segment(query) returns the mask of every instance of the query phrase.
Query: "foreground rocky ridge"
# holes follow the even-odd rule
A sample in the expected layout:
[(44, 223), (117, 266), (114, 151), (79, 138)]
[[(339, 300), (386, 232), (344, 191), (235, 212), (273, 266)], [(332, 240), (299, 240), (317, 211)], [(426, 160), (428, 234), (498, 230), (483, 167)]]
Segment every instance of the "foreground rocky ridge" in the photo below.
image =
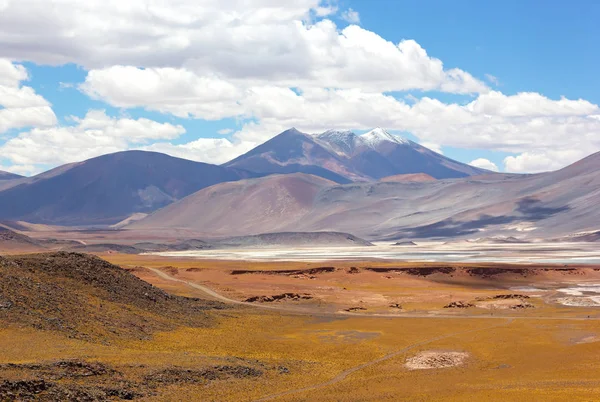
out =
[(141, 339), (148, 338), (153, 332), (168, 330), (182, 325), (196, 327), (211, 325), (212, 320), (208, 312), (213, 309), (224, 309), (223, 304), (171, 295), (139, 279), (125, 270), (94, 256), (76, 253), (59, 252), (46, 254), (37, 254), (9, 257), (0, 257), (0, 321), (5, 325), (17, 325), (62, 332), (76, 338), (109, 343), (114, 338), (128, 338)]

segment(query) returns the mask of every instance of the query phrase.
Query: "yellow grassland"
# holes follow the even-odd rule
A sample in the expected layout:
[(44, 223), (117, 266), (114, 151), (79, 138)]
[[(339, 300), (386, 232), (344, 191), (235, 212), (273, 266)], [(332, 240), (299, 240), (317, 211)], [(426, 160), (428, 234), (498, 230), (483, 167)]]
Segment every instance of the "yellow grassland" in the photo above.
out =
[[(114, 339), (108, 345), (72, 339), (61, 333), (14, 327), (0, 328), (0, 362), (5, 363), (24, 363), (73, 358), (103, 362), (132, 376), (169, 366), (193, 368), (235, 362), (257, 361), (266, 368), (263, 377), (212, 382), (200, 385), (177, 384), (167, 386), (145, 400), (168, 401), (250, 401), (272, 396), (274, 401), (508, 401), (600, 401), (600, 320), (594, 319), (598, 311), (592, 308), (570, 308), (547, 304), (535, 299), (536, 309), (517, 312), (499, 312), (493, 317), (487, 312), (480, 312), (481, 317), (413, 317), (395, 318), (292, 314), (243, 306), (209, 313), (215, 321), (207, 328), (180, 327), (171, 331), (155, 333), (149, 340)], [(411, 308), (417, 311), (439, 308), (447, 299), (436, 299), (436, 294), (475, 296), (498, 294), (497, 290), (462, 288), (456, 284), (429, 283), (414, 280), (404, 287), (399, 280), (394, 286), (388, 282), (351, 284), (359, 291), (379, 293), (404, 292), (404, 296), (418, 295), (419, 299)], [(111, 262), (127, 267), (177, 267), (185, 276), (185, 269), (194, 268), (217, 270), (303, 268), (328, 264), (284, 263), (255, 263), (187, 260), (113, 254), (102, 256)], [(445, 350), (469, 353), (466, 365), (434, 370), (408, 370), (404, 365), (407, 358), (425, 350)], [(180, 283), (163, 280), (140, 269), (135, 274), (171, 292), (199, 297), (199, 292)], [(335, 263), (346, 266), (373, 266), (371, 262)], [(426, 293), (432, 295), (430, 301), (419, 298)], [(397, 263), (376, 263), (379, 265), (401, 266)], [(281, 372), (278, 367), (285, 367), (289, 373)]]

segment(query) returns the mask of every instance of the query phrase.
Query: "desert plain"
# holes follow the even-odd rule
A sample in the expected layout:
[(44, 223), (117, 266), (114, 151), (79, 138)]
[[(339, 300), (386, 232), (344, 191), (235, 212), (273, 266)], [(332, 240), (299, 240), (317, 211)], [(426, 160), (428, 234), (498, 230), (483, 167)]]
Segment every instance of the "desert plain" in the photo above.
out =
[[(1, 398), (94, 400), (319, 401), (442, 400), (594, 400), (600, 398), (600, 266), (589, 262), (595, 253), (592, 246), (537, 246), (540, 259), (526, 264), (510, 260), (536, 247), (528, 245), (467, 245), (462, 250), (494, 249), (500, 262), (472, 260), (456, 261), (456, 255), (446, 251), (447, 259), (428, 256), (418, 261), (385, 255), (386, 245), (370, 247), (368, 251), (332, 249), (329, 258), (323, 248), (259, 249), (173, 253), (124, 254), (106, 251), (95, 256), (65, 252), (8, 256), (3, 259), (3, 284), (12, 284), (25, 309), (17, 318), (14, 306), (0, 301), (0, 316), (5, 324), (0, 330), (0, 392)], [(395, 255), (413, 257), (418, 247), (401, 246), (393, 248)], [(101, 274), (107, 270), (128, 286), (116, 287)], [(72, 264), (81, 274), (61, 269)], [(35, 294), (45, 292), (43, 303)], [(73, 300), (63, 297), (66, 292), (74, 296)]]

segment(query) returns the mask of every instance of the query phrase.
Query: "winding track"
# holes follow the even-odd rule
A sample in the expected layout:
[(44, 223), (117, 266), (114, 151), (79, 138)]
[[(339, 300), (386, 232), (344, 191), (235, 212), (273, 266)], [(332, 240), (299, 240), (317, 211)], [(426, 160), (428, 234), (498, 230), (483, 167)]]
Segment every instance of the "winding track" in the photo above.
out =
[(577, 317), (509, 316), (495, 316), (463, 315), (459, 316), (445, 315), (387, 315), (383, 314), (343, 313), (310, 312), (275, 306), (269, 306), (244, 302), (232, 299), (220, 294), (205, 286), (173, 277), (164, 272), (154, 268), (146, 268), (163, 279), (183, 283), (193, 288), (201, 291), (207, 295), (221, 302), (279, 311), (296, 314), (311, 314), (323, 316), (334, 316), (351, 317), (355, 316), (366, 317), (405, 318), (430, 318), (453, 319), (500, 319), (506, 322), (478, 329), (457, 332), (432, 338), (412, 344), (381, 357), (350, 368), (341, 372), (329, 380), (316, 384), (273, 394), (254, 400), (254, 402), (269, 401), (278, 398), (316, 390), (339, 383), (351, 375), (359, 371), (399, 356), (417, 347), (440, 340), (475, 332), (483, 331), (510, 325), (515, 319), (560, 320), (587, 320), (591, 318)]
[(441, 314), (437, 315), (427, 314), (388, 314), (368, 313), (346, 312), (327, 312), (312, 310), (301, 310), (284, 306), (274, 306), (245, 302), (233, 299), (218, 293), (208, 287), (192, 282), (176, 278), (158, 269), (147, 267), (146, 268), (160, 277), (166, 280), (182, 283), (202, 292), (206, 295), (215, 300), (230, 304), (249, 306), (249, 307), (284, 312), (289, 314), (304, 315), (311, 315), (323, 317), (341, 317), (345, 318), (352, 317), (385, 318), (394, 318), (399, 319), (414, 318), (457, 319), (509, 319), (513, 320), (518, 319), (575, 321), (582, 321), (599, 318), (579, 317), (560, 317), (538, 316), (512, 316), (502, 315), (498, 316), (490, 315), (457, 315)]

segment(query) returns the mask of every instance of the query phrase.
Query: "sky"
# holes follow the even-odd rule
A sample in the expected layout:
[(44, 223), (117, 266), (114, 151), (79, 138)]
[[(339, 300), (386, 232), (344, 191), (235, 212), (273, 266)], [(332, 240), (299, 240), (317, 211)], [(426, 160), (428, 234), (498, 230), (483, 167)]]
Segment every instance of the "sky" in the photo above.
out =
[(60, 165), (128, 149), (145, 149), (208, 163), (222, 164), (291, 127), (312, 134), (331, 129), (348, 129), (360, 133), (379, 126), (464, 163), (504, 172), (529, 173), (560, 169), (600, 149), (600, 52), (596, 51), (600, 40), (600, 3), (582, 0), (567, 3), (556, 0), (508, 0), (500, 2), (421, 0), (87, 0), (0, 0), (0, 169), (30, 176)]

